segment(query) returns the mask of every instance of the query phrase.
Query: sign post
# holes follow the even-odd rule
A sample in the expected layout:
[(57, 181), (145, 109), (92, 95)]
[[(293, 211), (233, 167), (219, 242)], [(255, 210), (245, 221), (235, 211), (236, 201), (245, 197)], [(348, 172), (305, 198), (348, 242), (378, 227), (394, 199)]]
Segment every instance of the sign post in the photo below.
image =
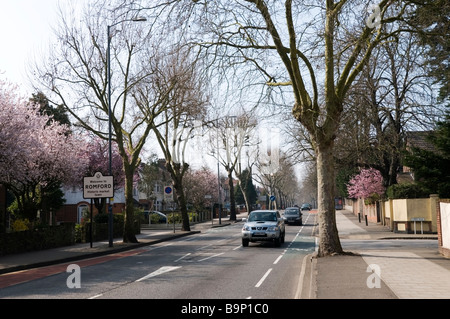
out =
[[(171, 186), (165, 186), (164, 189), (164, 200), (167, 204), (167, 202), (172, 202), (173, 200), (173, 190)], [(173, 211), (172, 210), (173, 227), (173, 231), (175, 234), (175, 212)]]
[[(103, 176), (101, 172), (97, 172), (91, 177), (83, 177), (83, 199), (91, 199), (91, 230), (90, 228), (91, 236), (91, 249), (92, 247), (92, 235), (93, 221), (92, 216), (93, 212), (92, 205), (92, 199), (99, 198), (110, 198), (110, 199), (114, 197), (114, 180), (113, 176)], [(112, 247), (112, 239), (113, 235), (112, 232), (113, 218), (111, 209), (110, 213), (109, 224), (109, 231), (110, 247)]]
[(270, 206), (269, 209), (272, 209), (273, 207), (273, 203), (276, 199), (277, 198), (273, 195), (271, 195), (269, 199), (270, 199), (270, 204), (269, 202)]
[(416, 218), (411, 218), (411, 221), (415, 222), (414, 223), (414, 234), (416, 234), (416, 222), (420, 221), (421, 225), (421, 234), (423, 234), (423, 221), (425, 221), (425, 218), (419, 217), (414, 217)]

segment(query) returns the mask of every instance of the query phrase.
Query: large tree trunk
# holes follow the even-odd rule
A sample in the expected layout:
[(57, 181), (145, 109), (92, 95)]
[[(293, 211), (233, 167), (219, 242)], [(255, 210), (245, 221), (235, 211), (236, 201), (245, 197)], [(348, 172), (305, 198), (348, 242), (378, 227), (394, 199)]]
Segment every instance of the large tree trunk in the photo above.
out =
[(336, 224), (335, 205), (334, 196), (335, 198), (335, 183), (334, 160), (333, 156), (334, 142), (322, 143), (316, 146), (317, 166), (318, 192), (318, 213), (320, 222), (319, 223), (319, 248), (318, 257), (343, 253), (339, 238)]
[(176, 191), (178, 204), (179, 205), (182, 217), (182, 229), (180, 230), (186, 231), (190, 231), (190, 227), (189, 218), (187, 210), (186, 198), (185, 197), (184, 191), (182, 185), (180, 181), (176, 181), (174, 184), (174, 187)]
[(125, 206), (126, 204), (125, 211), (124, 219), (123, 240), (124, 243), (137, 243), (138, 241), (135, 235), (134, 222), (134, 207), (133, 190), (133, 186), (134, 168), (128, 165), (124, 165), (125, 175)]
[(228, 177), (230, 192), (230, 215), (229, 219), (233, 221), (237, 220), (236, 219), (236, 204), (234, 190), (234, 185), (232, 176), (232, 172), (233, 172), (231, 168), (229, 169), (227, 168)]
[(186, 163), (180, 164), (176, 163), (172, 163), (172, 165), (168, 162), (166, 162), (166, 167), (170, 174), (172, 179), (173, 185), (176, 191), (178, 205), (180, 209), (182, 218), (182, 231), (190, 231), (190, 227), (189, 218), (187, 210), (187, 206), (186, 199), (184, 192), (183, 185), (182, 181), (184, 174), (188, 168), (189, 165)]

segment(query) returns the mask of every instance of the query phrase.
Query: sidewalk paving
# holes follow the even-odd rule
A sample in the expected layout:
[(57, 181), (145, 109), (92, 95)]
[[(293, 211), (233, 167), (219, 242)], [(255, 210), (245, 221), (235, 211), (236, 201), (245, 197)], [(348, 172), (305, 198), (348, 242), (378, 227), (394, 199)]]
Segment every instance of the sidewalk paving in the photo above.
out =
[[(337, 226), (344, 251), (347, 243), (358, 243), (357, 247), (367, 247), (351, 251), (355, 255), (340, 255), (318, 258), (310, 254), (305, 263), (307, 268), (301, 297), (315, 299), (445, 299), (450, 298), (450, 260), (439, 254), (436, 234), (415, 234), (393, 233), (387, 227), (372, 223), (359, 222), (358, 218), (348, 211), (343, 210), (336, 213)], [(404, 240), (425, 239), (430, 240), (430, 244), (416, 249), (414, 245), (396, 245), (396, 241), (392, 241), (390, 246), (377, 249), (377, 240)]]

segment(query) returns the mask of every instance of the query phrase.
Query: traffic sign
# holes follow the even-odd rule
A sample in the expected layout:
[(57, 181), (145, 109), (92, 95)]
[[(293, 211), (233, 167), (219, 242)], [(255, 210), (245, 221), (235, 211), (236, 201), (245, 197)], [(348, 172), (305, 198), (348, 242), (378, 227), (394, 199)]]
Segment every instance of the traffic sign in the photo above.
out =
[(275, 201), (276, 197), (273, 195), (270, 196), (270, 201), (273, 201), (271, 202)]
[(173, 201), (173, 190), (171, 186), (166, 186), (164, 189), (164, 200), (167, 201)]
[(98, 198), (110, 198), (114, 197), (114, 181), (113, 176), (103, 176), (101, 172), (97, 172), (91, 177), (83, 177), (83, 198), (87, 199)]

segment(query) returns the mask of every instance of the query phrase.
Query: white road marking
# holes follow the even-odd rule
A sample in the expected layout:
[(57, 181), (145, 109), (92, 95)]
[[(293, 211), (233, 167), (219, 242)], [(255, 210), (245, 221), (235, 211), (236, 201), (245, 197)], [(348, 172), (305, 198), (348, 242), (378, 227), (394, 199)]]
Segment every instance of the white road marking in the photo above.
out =
[(277, 264), (279, 260), (284, 256), (282, 255), (280, 255), (274, 262), (273, 264)]
[(219, 256), (225, 253), (217, 253), (219, 254), (212, 255), (202, 259), (198, 260), (200, 262), (214, 257)]
[(153, 277), (157, 276), (161, 274), (181, 268), (181, 266), (164, 266), (153, 272), (135, 281), (138, 282), (139, 282), (147, 279)]
[(272, 268), (270, 268), (264, 275), (260, 280), (255, 286), (257, 288), (261, 286), (264, 281), (270, 273), (272, 270)]
[(177, 262), (190, 255), (192, 254), (190, 253), (188, 253), (183, 256), (174, 261), (175, 262)]

